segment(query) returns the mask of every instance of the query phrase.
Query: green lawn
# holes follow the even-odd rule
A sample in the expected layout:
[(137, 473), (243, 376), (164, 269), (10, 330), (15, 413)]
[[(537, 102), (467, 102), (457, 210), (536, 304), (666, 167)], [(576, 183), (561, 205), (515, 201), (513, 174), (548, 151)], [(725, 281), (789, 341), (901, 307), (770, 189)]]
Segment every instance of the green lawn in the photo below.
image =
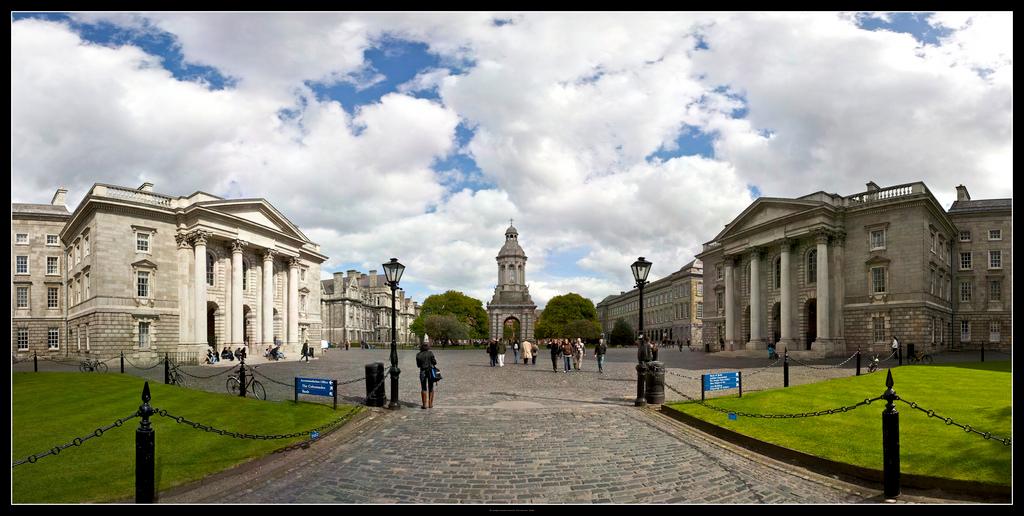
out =
[[(141, 403), (143, 380), (129, 375), (66, 373), (15, 373), (13, 377), (12, 436), (13, 445), (12, 462), (69, 442), (134, 412)], [(13, 502), (20, 503), (102, 502), (134, 498), (134, 435), (141, 419), (136, 418), (80, 445), (12, 469)], [(150, 383), (153, 406), (198, 422), (226, 430), (257, 434), (290, 433), (312, 429), (348, 413), (353, 406), (339, 405), (337, 412), (322, 404), (262, 401)], [(262, 456), (304, 438), (268, 441), (232, 438), (194, 429), (163, 417), (153, 416), (151, 420), (156, 433), (156, 481), (159, 491), (200, 479), (208, 475)]]
[[(892, 369), (895, 393), (900, 397), (962, 424), (1003, 437), (1011, 437), (1012, 416), (1010, 361), (991, 362), (924, 366), (904, 366)], [(882, 470), (881, 413), (885, 406), (883, 399), (849, 412), (810, 418), (766, 419), (745, 417), (729, 420), (727, 415), (691, 402), (668, 404), (673, 408), (711, 423), (760, 440), (836, 461)], [(1012, 448), (944, 423), (897, 400), (900, 428), (901, 470), (905, 473), (1010, 485)], [(836, 379), (818, 383), (744, 394), (742, 399), (733, 394), (707, 398), (707, 403), (717, 407), (752, 413), (796, 413), (836, 408), (879, 396), (885, 391), (885, 370), (869, 375)]]

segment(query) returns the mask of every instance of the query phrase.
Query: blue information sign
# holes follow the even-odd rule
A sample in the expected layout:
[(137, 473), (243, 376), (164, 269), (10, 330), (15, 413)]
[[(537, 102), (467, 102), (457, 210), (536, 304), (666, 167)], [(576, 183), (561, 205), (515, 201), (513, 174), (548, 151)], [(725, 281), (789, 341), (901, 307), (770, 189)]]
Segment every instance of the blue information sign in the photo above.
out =
[(710, 391), (735, 388), (739, 387), (739, 372), (727, 372), (725, 373), (715, 373), (704, 375), (704, 391)]
[(299, 378), (295, 378), (297, 392), (303, 394), (307, 394), (325, 396), (333, 396), (334, 392), (332, 386), (332, 380), (328, 379), (304, 378)]

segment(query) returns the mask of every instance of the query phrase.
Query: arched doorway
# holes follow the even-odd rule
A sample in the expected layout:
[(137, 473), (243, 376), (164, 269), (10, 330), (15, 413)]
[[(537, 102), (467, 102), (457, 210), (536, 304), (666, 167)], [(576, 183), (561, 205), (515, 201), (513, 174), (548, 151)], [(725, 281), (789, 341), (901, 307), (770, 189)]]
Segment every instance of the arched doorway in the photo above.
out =
[(251, 339), (252, 333), (252, 325), (254, 322), (252, 318), (252, 313), (251, 308), (247, 305), (243, 305), (243, 341), (247, 347), (252, 343)]
[(218, 305), (213, 302), (207, 302), (207, 344), (217, 349), (216, 329), (215, 320), (216, 319), (215, 315), (218, 309)]
[(807, 330), (805, 342), (807, 351), (811, 349), (811, 345), (816, 339), (816, 299), (809, 299), (805, 305), (805, 313)]
[(508, 342), (514, 341), (518, 342), (521, 341), (521, 323), (516, 317), (508, 317), (504, 322), (502, 336), (503, 340), (510, 341)]
[(773, 305), (772, 314), (771, 343), (777, 343), (781, 338), (781, 302), (777, 302)]

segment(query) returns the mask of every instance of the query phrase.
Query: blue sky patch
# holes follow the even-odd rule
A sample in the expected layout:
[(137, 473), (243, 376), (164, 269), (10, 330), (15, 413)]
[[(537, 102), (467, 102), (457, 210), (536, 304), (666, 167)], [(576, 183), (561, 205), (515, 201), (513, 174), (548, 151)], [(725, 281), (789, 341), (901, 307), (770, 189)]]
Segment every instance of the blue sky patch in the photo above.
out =
[(574, 277), (583, 275), (577, 263), (577, 262), (589, 254), (592, 249), (588, 246), (578, 246), (554, 251), (545, 258), (544, 274), (552, 277), (565, 278)]
[(880, 17), (865, 13), (859, 14), (856, 19), (858, 27), (871, 31), (884, 30), (912, 35), (921, 44), (939, 45), (939, 37), (949, 36), (954, 30), (943, 27), (937, 27), (930, 24), (928, 20), (932, 13), (916, 13), (902, 12), (902, 13), (889, 13), (889, 22)]
[(758, 198), (762, 196), (762, 193), (760, 189), (755, 185), (748, 185), (747, 188), (748, 190), (751, 194), (754, 199)]
[(697, 155), (707, 158), (712, 158), (714, 154), (714, 148), (713, 146), (715, 138), (714, 134), (705, 133), (696, 127), (690, 126), (684, 126), (679, 135), (675, 141), (677, 148), (673, 150), (668, 150), (664, 146), (645, 158), (648, 160), (655, 159), (666, 161), (675, 157)]

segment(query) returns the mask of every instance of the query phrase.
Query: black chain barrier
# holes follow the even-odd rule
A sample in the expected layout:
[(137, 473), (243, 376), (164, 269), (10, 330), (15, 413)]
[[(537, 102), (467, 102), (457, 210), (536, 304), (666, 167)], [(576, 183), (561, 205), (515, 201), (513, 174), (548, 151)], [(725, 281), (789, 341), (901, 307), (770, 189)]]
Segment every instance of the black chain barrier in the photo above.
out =
[(821, 366), (817, 366), (806, 363), (794, 357), (789, 357), (789, 359), (803, 366), (811, 368), (811, 369), (824, 370), (840, 368), (858, 355), (855, 353), (840, 363), (833, 365)]
[(225, 374), (236, 370), (238, 368), (235, 366), (228, 367), (222, 371), (208, 376), (197, 375), (191, 374), (187, 372), (176, 363), (172, 362), (171, 367), (175, 369), (182, 374), (189, 377), (199, 379), (208, 379), (224, 375)]
[(258, 371), (256, 366), (249, 369), (261, 377), (270, 381), (274, 383), (294, 389), (295, 386), (294, 383), (285, 383), (270, 377)]
[(885, 362), (891, 360), (895, 358), (897, 354), (897, 352), (895, 349), (890, 355), (890, 356), (884, 359), (881, 359), (880, 362)]
[(147, 367), (142, 367), (134, 363), (129, 359), (125, 356), (125, 362), (135, 369), (144, 370), (152, 369), (159, 366), (163, 364), (163, 360), (158, 360), (154, 365)]
[(69, 443), (51, 448), (50, 450), (32, 455), (22, 460), (12, 463), (12, 468), (27, 463), (34, 463), (44, 457), (51, 455), (57, 455), (63, 450), (73, 446), (80, 446), (86, 441), (95, 437), (101, 437), (107, 431), (115, 427), (120, 427), (125, 422), (139, 416), (138, 411), (128, 416), (115, 420), (112, 424), (98, 428), (87, 436), (75, 438)]
[(944, 417), (938, 414), (933, 410), (928, 410), (921, 407), (916, 403), (897, 397), (896, 399), (905, 403), (911, 407), (927, 414), (929, 418), (936, 418), (945, 422), (946, 425), (951, 425), (956, 426), (962, 429), (967, 433), (974, 433), (981, 436), (987, 440), (992, 439), (1002, 443), (1004, 446), (1011, 446), (1011, 438), (1004, 438), (993, 435), (988, 432), (981, 432), (968, 425), (962, 425), (956, 422), (950, 417)]
[(272, 434), (266, 435), (234, 432), (217, 428), (192, 421), (182, 416), (176, 416), (163, 409), (157, 410), (154, 414), (173, 420), (178, 423), (193, 427), (195, 429), (235, 438), (240, 439), (267, 440), (272, 440), (287, 439), (306, 435), (310, 435), (314, 432), (320, 433), (322, 431), (336, 426), (347, 420), (355, 411), (359, 407), (353, 407), (347, 413), (332, 421), (312, 429), (299, 432), (295, 432), (286, 434)]
[(739, 416), (756, 418), (773, 419), (804, 418), (821, 416), (847, 412), (881, 399), (881, 396), (870, 399), (866, 399), (853, 405), (843, 406), (831, 409), (822, 410), (811, 412), (784, 414), (765, 414), (749, 413), (717, 407), (692, 397), (666, 383), (666, 387), (689, 400), (697, 403), (707, 408), (726, 414), (735, 414)]
[(779, 357), (773, 362), (767, 366), (758, 369), (752, 372), (748, 373), (745, 372), (745, 376), (749, 378), (749, 377), (766, 371), (770, 368), (775, 366), (778, 362), (782, 360), (782, 357)]
[(359, 382), (365, 380), (365, 376), (351, 380), (342, 382), (338, 382), (337, 386), (340, 386), (354, 383)]

